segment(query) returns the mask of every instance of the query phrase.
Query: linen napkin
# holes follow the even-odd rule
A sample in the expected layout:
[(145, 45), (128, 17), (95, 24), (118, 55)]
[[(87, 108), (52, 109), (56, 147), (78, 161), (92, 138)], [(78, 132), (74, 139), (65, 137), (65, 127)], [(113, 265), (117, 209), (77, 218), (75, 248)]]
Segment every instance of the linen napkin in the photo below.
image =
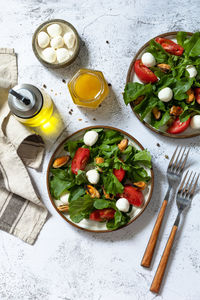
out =
[(15, 119), (11, 114), (7, 104), (8, 92), (11, 87), (17, 84), (17, 65), (16, 56), (14, 49), (0, 48), (0, 229), (12, 234), (17, 237), (30, 244), (34, 243), (40, 231), (44, 224), (48, 214), (47, 210), (39, 198), (34, 189), (26, 167), (39, 168), (42, 162), (44, 153), (44, 143), (41, 137), (30, 130)]

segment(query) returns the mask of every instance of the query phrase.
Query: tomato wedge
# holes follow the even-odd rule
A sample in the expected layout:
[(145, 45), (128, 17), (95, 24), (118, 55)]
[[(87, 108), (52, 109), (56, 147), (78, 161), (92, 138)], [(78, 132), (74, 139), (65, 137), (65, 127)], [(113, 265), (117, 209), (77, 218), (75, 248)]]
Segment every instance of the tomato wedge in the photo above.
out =
[(90, 154), (90, 150), (87, 148), (80, 148), (82, 147), (78, 148), (76, 152), (72, 161), (71, 168), (72, 172), (75, 174), (79, 173), (78, 172), (78, 170), (84, 170), (89, 159)]
[(173, 123), (167, 130), (168, 133), (173, 134), (178, 134), (186, 130), (188, 127), (190, 123), (190, 117), (187, 121), (183, 122), (180, 122), (179, 117), (177, 117)]
[(194, 92), (196, 101), (199, 105), (200, 103), (200, 88), (198, 87), (196, 88), (195, 88)]
[(122, 181), (125, 176), (125, 171), (122, 167), (119, 169), (114, 169), (113, 172), (114, 174), (120, 182)]
[(137, 207), (141, 207), (144, 201), (144, 197), (143, 193), (130, 185), (126, 185), (124, 188), (124, 190), (122, 194), (120, 194), (120, 197), (126, 198), (129, 202), (131, 204)]
[(90, 220), (99, 221), (99, 222), (107, 220), (109, 220), (113, 219), (115, 214), (115, 210), (112, 208), (104, 208), (106, 209), (101, 209), (93, 211), (90, 215)]
[(158, 81), (158, 79), (156, 75), (147, 67), (140, 61), (142, 60), (136, 60), (134, 66), (134, 70), (139, 79), (144, 83), (151, 83), (149, 82), (153, 83)]
[(183, 54), (184, 49), (183, 47), (168, 39), (164, 38), (157, 37), (156, 39), (155, 37), (155, 41), (160, 44), (165, 51), (173, 55), (180, 56)]

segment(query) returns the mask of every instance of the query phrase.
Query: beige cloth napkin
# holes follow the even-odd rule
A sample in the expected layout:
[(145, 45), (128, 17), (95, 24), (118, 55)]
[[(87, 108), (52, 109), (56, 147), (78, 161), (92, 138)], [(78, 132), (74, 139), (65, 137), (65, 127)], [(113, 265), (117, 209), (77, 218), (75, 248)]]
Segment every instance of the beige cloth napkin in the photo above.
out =
[(7, 103), (8, 90), (17, 83), (17, 68), (16, 55), (14, 49), (0, 48), (0, 229), (5, 231), (18, 237), (29, 244), (33, 244), (45, 222), (48, 212), (34, 190), (33, 186), (25, 165), (34, 168), (39, 168), (42, 162), (44, 153), (44, 143), (41, 137), (37, 135), (28, 128), (17, 121), (10, 113)]

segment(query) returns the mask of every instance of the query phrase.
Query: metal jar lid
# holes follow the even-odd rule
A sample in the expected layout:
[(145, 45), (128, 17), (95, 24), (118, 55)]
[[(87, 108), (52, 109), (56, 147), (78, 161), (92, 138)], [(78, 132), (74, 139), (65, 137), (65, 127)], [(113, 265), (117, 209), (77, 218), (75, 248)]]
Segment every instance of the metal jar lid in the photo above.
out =
[(26, 119), (31, 118), (38, 114), (41, 109), (43, 105), (43, 98), (42, 94), (38, 88), (30, 84), (20, 84), (11, 89), (13, 90), (13, 91), (18, 93), (19, 94), (23, 97), (29, 100), (27, 103), (20, 100), (16, 97), (12, 95), (14, 94), (9, 93), (8, 98), (8, 104), (12, 113), (16, 115), (17, 117)]

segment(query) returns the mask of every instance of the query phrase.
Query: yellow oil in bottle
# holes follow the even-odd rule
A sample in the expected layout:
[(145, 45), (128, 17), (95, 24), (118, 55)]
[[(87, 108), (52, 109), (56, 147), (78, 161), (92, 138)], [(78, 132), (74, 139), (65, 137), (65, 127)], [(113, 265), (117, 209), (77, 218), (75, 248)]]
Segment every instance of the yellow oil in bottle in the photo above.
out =
[(102, 72), (98, 71), (91, 70), (85, 69), (80, 69), (69, 82), (68, 85), (70, 93), (75, 104), (79, 105), (80, 106), (91, 108), (97, 108), (102, 101), (106, 98), (109, 92), (108, 86), (106, 82)]
[(53, 103), (49, 95), (43, 90), (41, 90), (41, 91), (43, 98), (43, 104), (41, 110), (34, 116), (30, 118), (20, 118), (16, 117), (19, 121), (25, 125), (32, 127), (37, 127), (42, 125), (48, 122), (53, 112)]

